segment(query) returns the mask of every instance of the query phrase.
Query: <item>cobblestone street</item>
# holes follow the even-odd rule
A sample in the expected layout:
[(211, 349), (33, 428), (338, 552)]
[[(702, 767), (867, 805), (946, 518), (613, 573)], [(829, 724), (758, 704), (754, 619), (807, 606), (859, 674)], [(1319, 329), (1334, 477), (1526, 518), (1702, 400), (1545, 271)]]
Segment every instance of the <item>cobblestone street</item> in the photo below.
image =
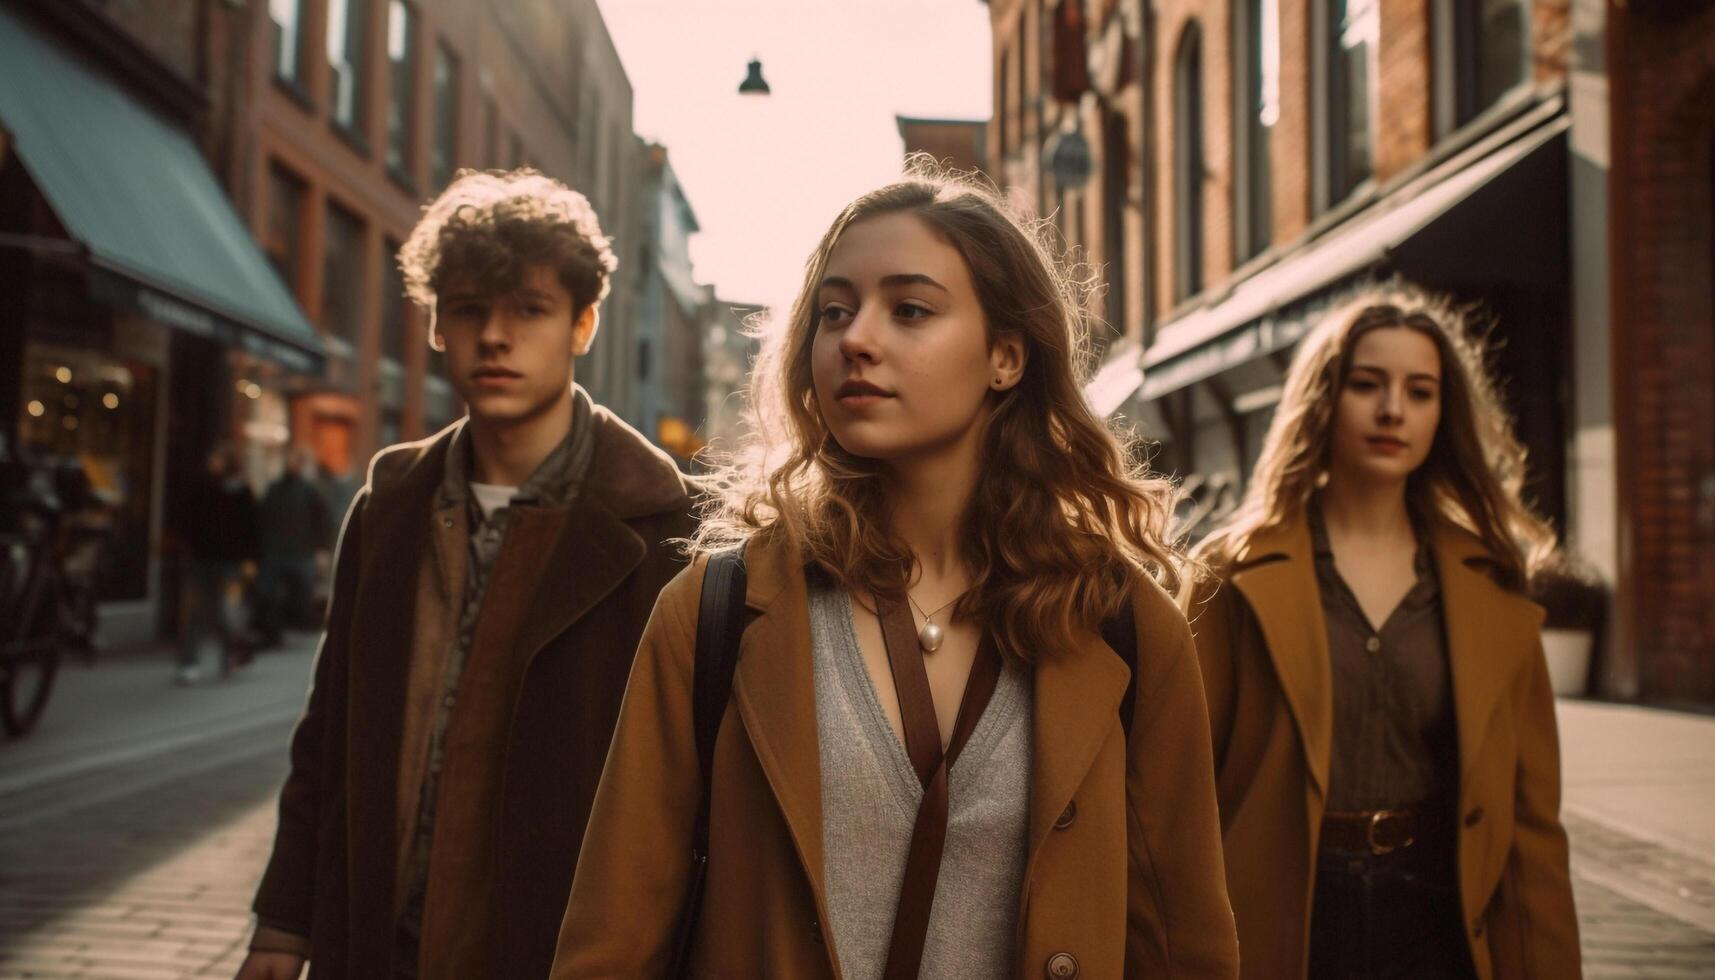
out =
[[(306, 638), (286, 651), (269, 654), (228, 685), (181, 690), (168, 687), (166, 662), (147, 659), (68, 669), (42, 729), (32, 739), (0, 747), (0, 978), (105, 978), (231, 977), (242, 957), (251, 921), (246, 908), (272, 839), (275, 794), (285, 766), (285, 741), (302, 694), (311, 656)], [(1568, 813), (1588, 978), (1704, 978), (1715, 976), (1715, 863), (1702, 845), (1715, 828), (1662, 824), (1672, 807), (1649, 796), (1652, 786), (1706, 799), (1712, 771), (1702, 765), (1715, 740), (1715, 720), (1568, 703), (1560, 710), (1568, 757)], [(1667, 752), (1638, 744), (1664, 723), (1702, 734), (1674, 764), (1692, 767), (1677, 775), (1615, 757), (1614, 741), (1629, 742), (1658, 763)], [(1624, 800), (1649, 802), (1636, 827), (1622, 830)], [(1680, 744), (1686, 733), (1670, 726), (1661, 736)]]

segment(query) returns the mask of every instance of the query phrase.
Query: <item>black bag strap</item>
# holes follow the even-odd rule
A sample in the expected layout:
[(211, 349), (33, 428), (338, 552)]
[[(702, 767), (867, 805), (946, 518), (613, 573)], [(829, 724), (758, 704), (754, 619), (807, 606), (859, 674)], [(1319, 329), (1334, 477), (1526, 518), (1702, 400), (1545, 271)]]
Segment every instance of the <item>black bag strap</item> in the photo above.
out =
[(1120, 719), (1128, 744), (1132, 726), (1136, 687), (1137, 657), (1137, 645), (1136, 624), (1131, 604), (1129, 600), (1115, 615), (1109, 617), (1102, 625), (1101, 634), (1104, 640), (1120, 657), (1130, 672), (1130, 678), (1119, 708)]
[(742, 546), (711, 555), (706, 566), (700, 598), (693, 672), (693, 724), (702, 786), (692, 842), (691, 882), (681, 916), (672, 977), (689, 977), (692, 939), (702, 903), (709, 852), (709, 826), (713, 760), (716, 738), (729, 700), (745, 621), (746, 574)]
[(720, 724), (731, 696), (731, 688), (744, 626), (747, 579), (742, 547), (713, 554), (708, 561), (701, 595), (694, 666), (693, 718), (702, 782), (702, 793), (693, 845), (705, 858), (708, 852), (708, 826), (713, 757)]

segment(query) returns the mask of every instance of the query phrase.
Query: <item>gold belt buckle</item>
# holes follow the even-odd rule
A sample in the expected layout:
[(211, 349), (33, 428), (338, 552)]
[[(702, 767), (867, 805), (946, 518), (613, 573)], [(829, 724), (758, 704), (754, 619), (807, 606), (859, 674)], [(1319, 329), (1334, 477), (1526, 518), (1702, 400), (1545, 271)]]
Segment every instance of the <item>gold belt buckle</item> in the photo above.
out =
[(1388, 854), (1402, 847), (1408, 847), (1415, 842), (1414, 837), (1407, 837), (1401, 844), (1382, 844), (1377, 839), (1377, 831), (1383, 820), (1392, 817), (1400, 817), (1404, 815), (1402, 811), (1392, 810), (1378, 810), (1372, 812), (1366, 826), (1366, 842), (1372, 854), (1379, 856)]

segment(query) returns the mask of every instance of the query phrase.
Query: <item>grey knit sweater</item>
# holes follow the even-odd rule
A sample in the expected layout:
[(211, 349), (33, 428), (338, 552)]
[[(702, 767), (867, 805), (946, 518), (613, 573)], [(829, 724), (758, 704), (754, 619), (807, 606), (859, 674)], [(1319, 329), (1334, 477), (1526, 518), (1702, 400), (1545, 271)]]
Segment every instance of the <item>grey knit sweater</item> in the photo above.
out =
[[(905, 749), (888, 723), (854, 636), (850, 595), (841, 588), (812, 584), (810, 610), (821, 771), (824, 856), (831, 940), (846, 980), (880, 978), (885, 964), (900, 884), (922, 790)], [(1025, 861), (1032, 750), (1032, 698), (1028, 668), (1009, 658), (990, 702), (949, 775), (949, 826), (920, 974), (925, 979), (1007, 976), (1011, 971), (1020, 890)]]

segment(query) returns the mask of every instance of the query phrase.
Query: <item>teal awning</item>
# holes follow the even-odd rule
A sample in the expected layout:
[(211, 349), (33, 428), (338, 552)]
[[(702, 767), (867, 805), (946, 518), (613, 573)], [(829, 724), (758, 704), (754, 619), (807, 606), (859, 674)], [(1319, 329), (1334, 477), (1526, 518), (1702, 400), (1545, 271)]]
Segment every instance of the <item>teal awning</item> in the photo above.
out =
[(245, 349), (300, 371), (319, 373), (323, 352), (321, 339), (245, 227), (191, 137), (119, 87), (96, 66), (63, 49), (27, 18), (0, 4), (0, 122), (10, 134), (11, 146), (69, 234), (88, 251), (93, 291), (106, 301), (127, 304), (162, 322)]

